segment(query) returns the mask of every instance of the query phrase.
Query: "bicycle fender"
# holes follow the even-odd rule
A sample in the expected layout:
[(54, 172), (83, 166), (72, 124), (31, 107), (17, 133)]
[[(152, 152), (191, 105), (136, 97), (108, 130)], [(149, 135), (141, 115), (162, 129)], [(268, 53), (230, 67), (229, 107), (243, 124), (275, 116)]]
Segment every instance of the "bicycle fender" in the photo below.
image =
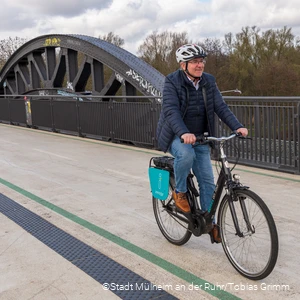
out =
[(240, 185), (236, 185), (232, 187), (233, 192), (234, 191), (239, 190), (247, 190), (250, 188), (247, 186)]

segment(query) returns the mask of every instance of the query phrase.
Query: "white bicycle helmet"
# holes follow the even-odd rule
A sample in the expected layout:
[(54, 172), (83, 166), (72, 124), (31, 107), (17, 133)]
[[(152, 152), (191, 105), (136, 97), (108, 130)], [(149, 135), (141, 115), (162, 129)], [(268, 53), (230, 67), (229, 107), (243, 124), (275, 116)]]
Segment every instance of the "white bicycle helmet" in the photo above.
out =
[(195, 58), (205, 58), (207, 55), (204, 50), (203, 48), (198, 45), (194, 44), (186, 44), (177, 49), (176, 54), (176, 58), (178, 63), (181, 62), (185, 62)]

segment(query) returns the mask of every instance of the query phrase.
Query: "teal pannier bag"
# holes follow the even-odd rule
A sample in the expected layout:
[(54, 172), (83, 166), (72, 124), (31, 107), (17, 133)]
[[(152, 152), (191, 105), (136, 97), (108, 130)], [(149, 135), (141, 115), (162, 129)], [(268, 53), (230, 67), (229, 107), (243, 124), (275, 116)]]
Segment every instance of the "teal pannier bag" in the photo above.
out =
[(173, 172), (173, 164), (174, 158), (169, 156), (163, 156), (161, 157), (152, 157), (150, 160), (149, 165), (149, 169), (148, 173), (149, 173), (150, 186), (153, 197), (158, 199), (161, 200), (166, 200), (169, 194), (169, 184), (170, 172)]
[(153, 197), (158, 199), (161, 200), (166, 200), (168, 196), (169, 192), (169, 179), (170, 175), (169, 171), (161, 169), (154, 167), (149, 167), (148, 173), (149, 173), (150, 186)]

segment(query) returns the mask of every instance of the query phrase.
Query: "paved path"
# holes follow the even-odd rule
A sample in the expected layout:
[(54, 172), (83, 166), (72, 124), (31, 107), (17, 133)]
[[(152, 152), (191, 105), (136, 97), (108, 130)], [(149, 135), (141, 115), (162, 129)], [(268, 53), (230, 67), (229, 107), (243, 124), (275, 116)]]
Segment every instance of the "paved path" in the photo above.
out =
[[(125, 268), (150, 282), (154, 288), (163, 288), (170, 295), (182, 299), (284, 299), (299, 299), (300, 293), (299, 280), (300, 276), (299, 263), (300, 246), (298, 228), (299, 228), (300, 176), (241, 166), (237, 168), (245, 184), (247, 184), (265, 200), (274, 216), (279, 235), (280, 249), (278, 261), (274, 271), (263, 281), (250, 281), (239, 275), (229, 263), (220, 245), (212, 245), (207, 235), (198, 238), (194, 237), (184, 246), (177, 247), (168, 243), (162, 236), (154, 220), (147, 173), (149, 158), (163, 153), (149, 150), (19, 127), (0, 124), (0, 193), (3, 199), (12, 199), (14, 203), (23, 207), (77, 240), (94, 249)], [(0, 299), (56, 299), (121, 299), (113, 290), (126, 288), (113, 286), (108, 290), (99, 282), (24, 229), (5, 215), (0, 213)], [(135, 294), (130, 299), (145, 299)], [(27, 226), (34, 226), (34, 219)], [(190, 284), (197, 281), (198, 286)]]

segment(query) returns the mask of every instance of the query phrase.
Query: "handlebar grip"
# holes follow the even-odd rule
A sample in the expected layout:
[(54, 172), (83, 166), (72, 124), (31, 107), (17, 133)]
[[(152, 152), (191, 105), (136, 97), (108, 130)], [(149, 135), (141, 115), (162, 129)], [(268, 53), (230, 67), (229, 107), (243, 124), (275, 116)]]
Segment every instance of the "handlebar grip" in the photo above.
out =
[[(196, 142), (200, 143), (201, 144), (207, 143), (207, 140), (206, 140), (204, 135), (200, 135), (202, 136), (196, 136)], [(183, 143), (184, 143), (184, 139), (182, 138), (180, 138), (180, 142)]]
[[(196, 138), (196, 142), (203, 143), (206, 141), (204, 139), (203, 136), (197, 136)], [(183, 143), (184, 143), (184, 139), (180, 138), (180, 142)]]

